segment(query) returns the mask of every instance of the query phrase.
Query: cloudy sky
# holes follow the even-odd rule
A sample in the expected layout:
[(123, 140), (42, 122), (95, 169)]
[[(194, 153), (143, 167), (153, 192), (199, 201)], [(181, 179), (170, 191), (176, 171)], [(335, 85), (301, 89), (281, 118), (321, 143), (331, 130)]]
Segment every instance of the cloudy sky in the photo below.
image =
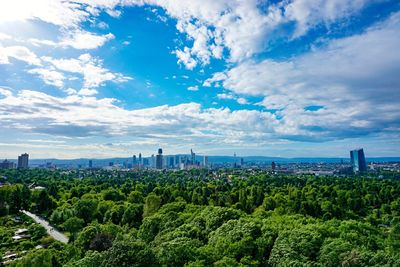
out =
[(400, 2), (396, 0), (269, 0), (0, 0), (0, 158), (15, 158), (19, 153), (27, 152), (34, 158), (61, 158), (129, 156), (140, 152), (147, 156), (162, 147), (167, 154), (188, 152), (192, 147), (199, 154), (218, 155), (258, 155), (292, 157), (347, 156), (350, 149), (364, 147), (367, 156), (400, 156)]

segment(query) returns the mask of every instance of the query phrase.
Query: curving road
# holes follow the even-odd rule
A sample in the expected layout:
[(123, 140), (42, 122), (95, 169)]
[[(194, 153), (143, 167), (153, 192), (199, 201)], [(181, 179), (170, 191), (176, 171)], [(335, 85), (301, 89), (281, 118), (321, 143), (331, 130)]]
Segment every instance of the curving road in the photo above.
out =
[(22, 210), (20, 211), (22, 212), (33, 219), (35, 222), (41, 225), (46, 229), (48, 234), (54, 238), (54, 239), (64, 243), (68, 243), (68, 237), (66, 236), (62, 233), (58, 231), (50, 225), (47, 221), (32, 213), (28, 211)]

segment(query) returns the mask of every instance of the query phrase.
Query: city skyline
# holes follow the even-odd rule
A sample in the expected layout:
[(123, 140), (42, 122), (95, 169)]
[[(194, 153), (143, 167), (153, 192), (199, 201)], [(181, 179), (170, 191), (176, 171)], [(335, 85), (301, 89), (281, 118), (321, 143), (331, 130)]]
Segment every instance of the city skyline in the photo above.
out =
[(203, 155), (222, 155), (296, 157), (348, 157), (348, 151), (362, 146), (370, 157), (400, 157), (400, 76), (400, 4), (396, 1), (343, 0), (323, 1), (252, 1), (222, 0), (160, 1), (117, 0), (113, 1), (87, 0), (3, 0), (0, 4), (0, 157), (10, 159), (27, 151), (31, 159), (50, 158), (64, 159), (125, 157), (135, 154), (156, 155), (156, 149), (162, 147), (165, 154), (184, 154), (191, 149)]

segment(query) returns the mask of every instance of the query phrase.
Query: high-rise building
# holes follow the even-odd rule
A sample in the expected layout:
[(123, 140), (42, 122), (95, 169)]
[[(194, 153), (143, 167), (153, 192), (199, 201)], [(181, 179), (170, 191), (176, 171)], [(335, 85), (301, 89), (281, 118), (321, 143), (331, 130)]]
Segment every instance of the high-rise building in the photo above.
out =
[(207, 168), (209, 163), (208, 162), (208, 156), (204, 156), (203, 159), (203, 167)]
[(142, 159), (142, 154), (140, 153), (139, 152), (138, 161), (139, 168), (142, 167), (143, 164)]
[(163, 157), (162, 153), (163, 153), (161, 148), (158, 149), (158, 154), (156, 156), (156, 169), (163, 169)]
[(192, 149), (191, 150), (191, 163), (192, 165), (196, 165), (196, 156)]
[(18, 168), (28, 168), (29, 162), (29, 155), (26, 153), (19, 155), (18, 158)]
[(11, 169), (15, 168), (15, 163), (11, 162), (6, 159), (5, 161), (4, 159), (4, 161), (0, 163), (0, 169)]
[(156, 166), (155, 157), (153, 153), (151, 156), (151, 168), (155, 168)]
[(350, 155), (352, 168), (354, 173), (363, 173), (367, 172), (367, 167), (364, 152), (362, 148), (361, 149), (357, 149), (350, 151)]
[(274, 161), (271, 163), (271, 167), (272, 171), (275, 171), (276, 167), (276, 163)]
[(93, 168), (93, 161), (91, 160), (90, 159), (88, 164), (89, 168)]
[(134, 169), (137, 165), (137, 160), (136, 155), (133, 155), (132, 160), (132, 164)]

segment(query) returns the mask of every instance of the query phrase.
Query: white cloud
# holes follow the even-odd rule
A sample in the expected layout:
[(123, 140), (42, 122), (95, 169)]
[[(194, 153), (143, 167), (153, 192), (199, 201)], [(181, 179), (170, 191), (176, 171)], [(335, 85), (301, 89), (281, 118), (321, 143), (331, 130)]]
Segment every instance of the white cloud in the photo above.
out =
[(71, 29), (77, 33), (64, 40), (63, 44), (80, 49), (92, 49), (100, 46), (113, 37), (109, 35), (98, 36), (92, 33), (80, 33), (80, 25), (83, 21), (92, 20), (103, 11), (114, 17), (120, 16), (121, 12), (120, 7), (133, 5), (142, 6), (146, 4), (163, 8), (169, 16), (177, 20), (176, 30), (186, 34), (192, 45), (176, 49), (178, 62), (184, 64), (186, 68), (192, 69), (199, 64), (204, 65), (209, 63), (211, 58), (222, 58), (226, 50), (230, 61), (237, 62), (247, 59), (264, 50), (273, 36), (273, 32), (284, 24), (294, 22), (296, 27), (294, 35), (296, 37), (321, 24), (328, 25), (356, 13), (368, 4), (371, 0), (334, 0), (330, 1), (318, 0), (303, 0), (283, 1), (276, 4), (270, 3), (263, 3), (253, 0), (246, 1), (236, 0), (193, 0), (189, 1), (177, 0), (112, 0), (108, 1), (100, 0), (37, 0), (33, 1), (17, 0), (2, 0), (0, 4), (0, 22), (28, 20), (34, 20), (38, 19), (66, 29)]
[(40, 68), (35, 68), (30, 70), (29, 69), (28, 73), (35, 74), (39, 75), (39, 76), (45, 83), (49, 85), (53, 85), (57, 87), (63, 87), (64, 83), (65, 82), (63, 82), (65, 78), (63, 74), (59, 72), (52, 69)]
[(237, 97), (237, 102), (242, 105), (249, 104), (247, 100), (248, 99), (242, 98), (244, 97), (239, 97), (238, 99)]
[(178, 59), (178, 64), (184, 64), (187, 69), (191, 70), (196, 67), (197, 63), (191, 56), (191, 53), (189, 48), (187, 47), (185, 47), (183, 51), (178, 49), (175, 52)]
[(187, 88), (189, 91), (198, 91), (199, 89), (200, 88), (196, 85), (197, 86), (191, 86)]
[(99, 35), (89, 32), (81, 30), (76, 30), (72, 32), (69, 32), (58, 41), (47, 40), (32, 38), (28, 40), (31, 43), (36, 46), (44, 45), (58, 47), (71, 47), (75, 49), (95, 49), (100, 47), (104, 45), (108, 41), (113, 39), (116, 37), (111, 33), (103, 35)]
[(71, 95), (64, 98), (51, 96), (41, 92), (24, 90), (15, 95), (5, 89), (1, 92), (5, 97), (0, 100), (0, 119), (3, 123), (1, 127), (5, 129), (13, 129), (17, 128), (21, 131), (28, 131), (32, 133), (42, 133), (55, 136), (84, 137), (97, 136), (121, 136), (126, 135), (135, 136), (144, 140), (169, 140), (178, 142), (192, 142), (196, 140), (205, 140), (218, 143), (235, 142), (241, 143), (265, 139), (273, 133), (274, 125), (278, 123), (273, 114), (256, 111), (244, 110), (232, 111), (228, 109), (202, 109), (198, 103), (190, 103), (173, 106), (165, 106), (135, 110), (127, 110), (115, 105), (115, 99), (106, 98), (98, 99), (94, 97)]
[(9, 58), (14, 58), (25, 62), (31, 65), (35, 65), (39, 66), (41, 63), (39, 58), (31, 51), (27, 48), (23, 46), (16, 46), (2, 47), (0, 44), (0, 64), (9, 64)]
[(232, 94), (220, 93), (222, 94), (217, 94), (217, 98), (222, 99), (235, 99), (236, 97)]
[(303, 0), (283, 1), (276, 4), (251, 0), (247, 1), (233, 0), (193, 0), (189, 1), (177, 0), (132, 0), (122, 4), (137, 5), (149, 4), (163, 8), (167, 14), (177, 20), (176, 30), (186, 34), (193, 43), (190, 47), (186, 46), (175, 51), (180, 63), (184, 64), (187, 69), (193, 69), (198, 63), (205, 65), (209, 63), (211, 58), (222, 58), (224, 50), (228, 51), (228, 59), (233, 62), (239, 62), (249, 58), (262, 51), (268, 46), (268, 42), (273, 39), (274, 31), (283, 25), (294, 22), (296, 27), (292, 34), (289, 30), (288, 34), (297, 37), (303, 35), (311, 29), (321, 24), (329, 25), (339, 20), (350, 16), (356, 13), (368, 4), (371, 0), (334, 0), (330, 1), (318, 0)]
[(8, 40), (12, 38), (10, 35), (0, 32), (0, 40)]
[(94, 49), (102, 46), (108, 41), (115, 38), (115, 36), (111, 33), (110, 33), (103, 35), (98, 35), (85, 31), (79, 30), (74, 32), (70, 33), (61, 40), (58, 44), (58, 45), (63, 46), (68, 46), (72, 47), (76, 49)]
[(79, 95), (86, 96), (90, 96), (95, 95), (99, 92), (98, 91), (94, 89), (90, 89), (84, 88), (86, 89), (81, 89), (78, 93)]
[[(397, 49), (400, 45), (400, 13), (395, 13), (386, 21), (373, 26), (361, 34), (331, 41), (321, 48), (317, 48), (305, 54), (283, 61), (264, 60), (259, 62), (249, 61), (244, 62), (223, 73), (218, 73), (204, 83), (208, 85), (221, 84), (234, 93), (241, 95), (264, 96), (264, 100), (259, 103), (269, 109), (278, 109), (277, 114), (282, 117), (282, 122), (276, 130), (284, 136), (307, 136), (315, 138), (340, 138), (389, 131), (399, 127), (400, 111), (397, 106), (400, 98), (400, 77), (395, 73), (400, 73), (400, 51)], [(316, 111), (307, 110), (307, 106), (322, 106), (323, 108)]]
[(296, 22), (296, 30), (294, 34), (294, 38), (300, 36), (306, 33), (311, 28), (322, 22), (328, 24), (330, 24), (338, 19), (344, 18), (356, 13), (364, 7), (370, 1), (366, 0), (332, 0), (328, 1), (320, 0), (295, 0), (287, 5), (285, 8), (285, 16), (287, 20)]
[(103, 64), (101, 60), (94, 58), (89, 54), (83, 54), (77, 58), (63, 59), (56, 59), (49, 57), (42, 57), (43, 61), (50, 63), (57, 69), (61, 71), (73, 73), (77, 73), (82, 75), (84, 79), (83, 88), (95, 88), (101, 86), (104, 82), (109, 81), (120, 83), (128, 81), (132, 79), (131, 77), (125, 76), (119, 73), (114, 73), (107, 69), (103, 67)]

